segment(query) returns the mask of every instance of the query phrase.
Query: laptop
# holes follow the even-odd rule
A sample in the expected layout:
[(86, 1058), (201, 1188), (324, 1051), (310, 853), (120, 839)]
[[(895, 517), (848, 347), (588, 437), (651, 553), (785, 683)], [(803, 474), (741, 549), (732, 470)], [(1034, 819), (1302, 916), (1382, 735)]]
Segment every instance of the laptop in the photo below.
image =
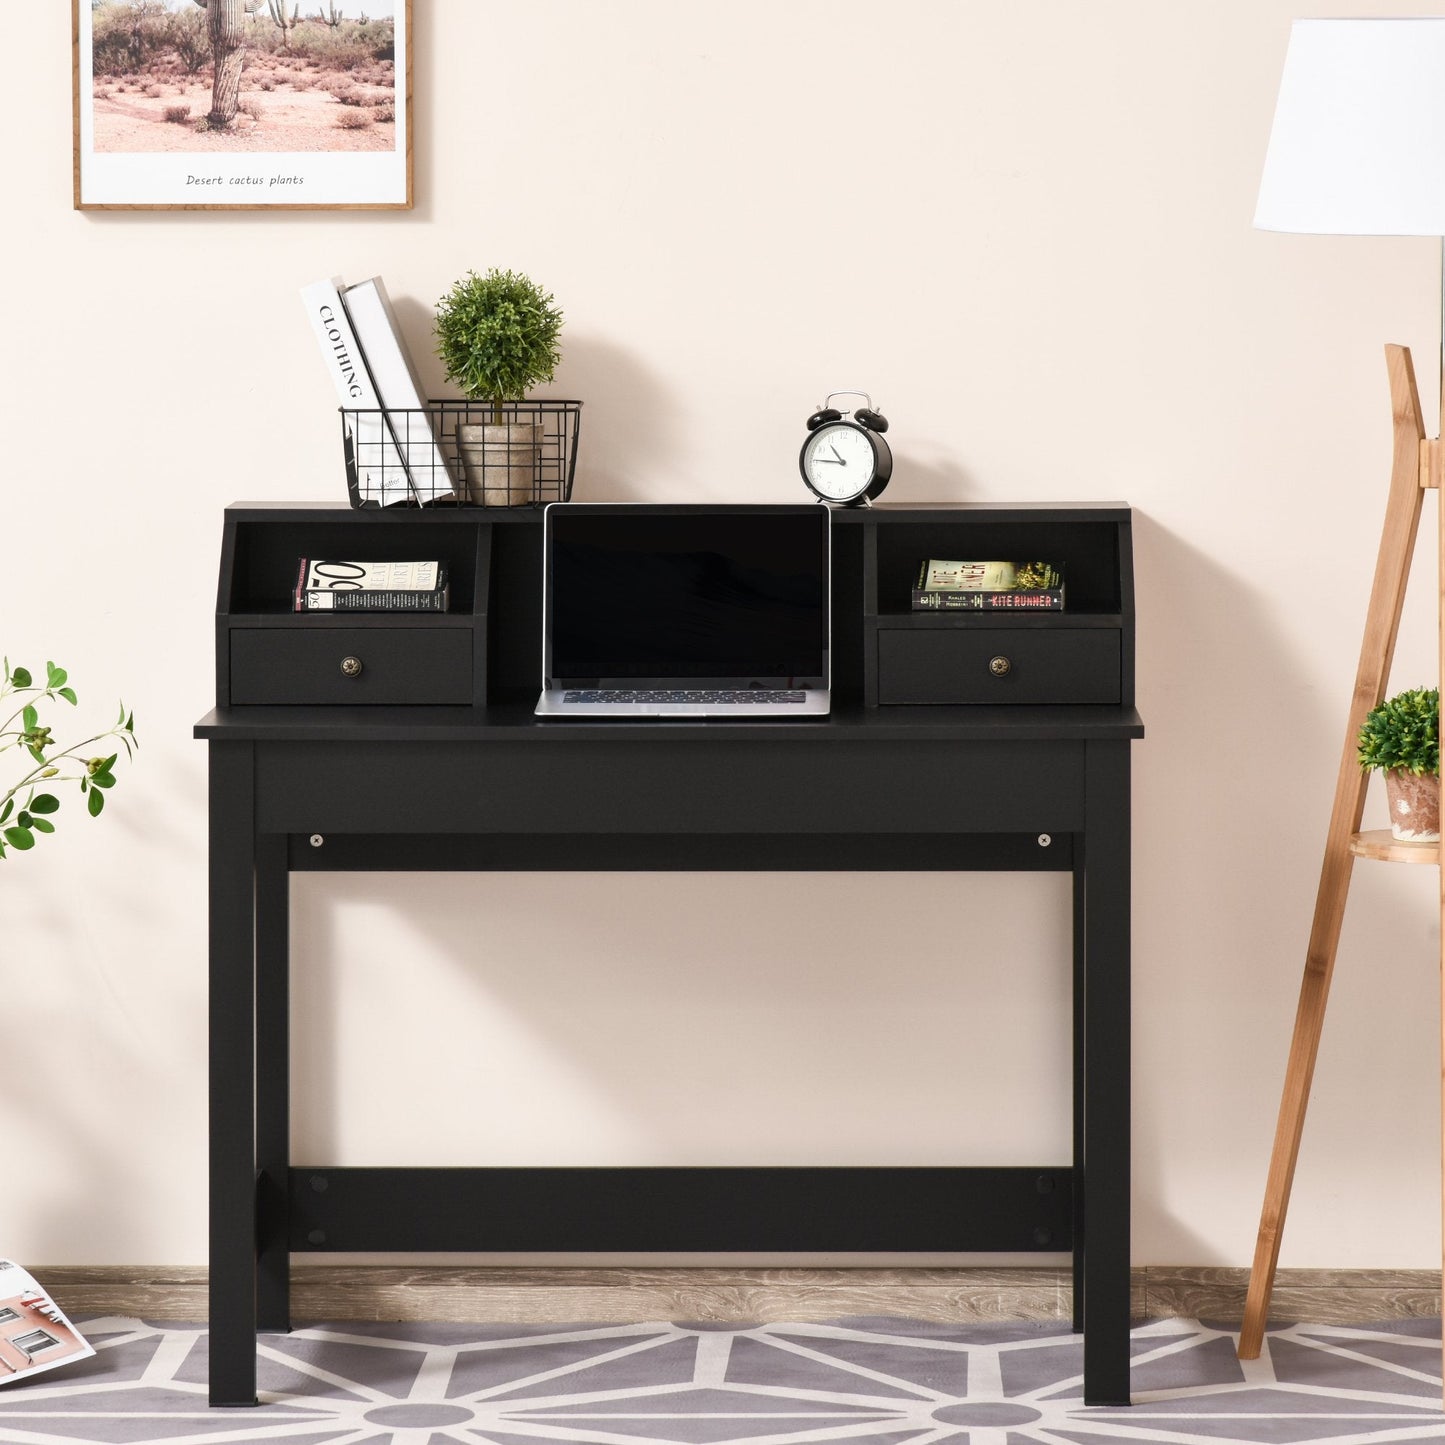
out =
[(830, 509), (823, 505), (665, 505), (554, 503), (546, 508), (544, 527), (543, 689), (535, 714), (545, 717), (809, 717), (829, 713)]

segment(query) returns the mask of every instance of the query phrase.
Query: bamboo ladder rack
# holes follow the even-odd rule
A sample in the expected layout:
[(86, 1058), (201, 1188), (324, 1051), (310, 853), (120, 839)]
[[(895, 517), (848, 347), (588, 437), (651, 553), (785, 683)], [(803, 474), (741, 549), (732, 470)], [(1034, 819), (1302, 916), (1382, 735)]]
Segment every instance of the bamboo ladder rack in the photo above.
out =
[[(1329, 826), (1238, 1349), (1239, 1359), (1257, 1359), (1261, 1350), (1284, 1225), (1355, 857), (1402, 863), (1440, 863), (1440, 845), (1395, 842), (1389, 829), (1360, 832), (1368, 778), (1357, 762), (1357, 737), (1367, 713), (1384, 700), (1426, 489), (1440, 493), (1437, 549), (1442, 563), (1438, 593), (1441, 676), (1445, 680), (1445, 493), (1442, 489), (1442, 441), (1425, 436), (1414, 369), (1409, 349), (1392, 344), (1385, 349), (1393, 411), (1393, 462), (1386, 510)], [(1442, 1047), (1445, 1051), (1445, 972), (1442, 968)], [(1439, 908), (1445, 924), (1445, 872), (1442, 868)], [(1442, 1240), (1445, 1236), (1445, 1180), (1442, 1176)], [(1442, 418), (1445, 414), (1445, 378), (1442, 374)]]

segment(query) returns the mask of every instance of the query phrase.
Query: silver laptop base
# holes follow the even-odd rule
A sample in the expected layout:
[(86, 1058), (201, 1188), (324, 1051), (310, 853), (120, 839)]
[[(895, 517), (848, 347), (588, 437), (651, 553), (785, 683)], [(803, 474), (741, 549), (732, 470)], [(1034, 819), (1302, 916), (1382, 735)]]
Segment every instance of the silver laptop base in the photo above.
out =
[(554, 687), (543, 691), (534, 715), (546, 717), (609, 717), (621, 719), (647, 717), (723, 717), (735, 719), (826, 716), (829, 712), (829, 691), (821, 689), (802, 689), (786, 694), (795, 701), (763, 701), (767, 693), (752, 692), (746, 702), (721, 700), (721, 689), (700, 690), (689, 697), (684, 690), (666, 689), (667, 701), (652, 692), (640, 692), (627, 695), (647, 700), (622, 701), (599, 697), (600, 690)]

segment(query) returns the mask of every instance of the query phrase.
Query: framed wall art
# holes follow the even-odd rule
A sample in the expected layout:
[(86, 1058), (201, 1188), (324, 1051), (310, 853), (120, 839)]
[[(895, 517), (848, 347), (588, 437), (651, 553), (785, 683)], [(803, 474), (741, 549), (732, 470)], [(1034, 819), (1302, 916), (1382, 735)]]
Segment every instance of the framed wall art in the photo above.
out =
[(412, 0), (72, 0), (74, 64), (74, 193), (76, 209), (406, 209), (412, 206)]

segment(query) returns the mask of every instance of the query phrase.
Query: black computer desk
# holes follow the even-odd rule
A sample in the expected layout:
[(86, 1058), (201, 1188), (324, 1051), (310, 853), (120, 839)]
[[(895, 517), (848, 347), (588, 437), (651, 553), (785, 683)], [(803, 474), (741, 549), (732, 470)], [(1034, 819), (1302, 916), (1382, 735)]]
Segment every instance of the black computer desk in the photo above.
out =
[[(1126, 509), (1050, 509), (1044, 523), (1080, 525), (1081, 575), (1089, 575), (1088, 547), (1110, 532), (1120, 582), (1093, 613), (1080, 608), (1071, 625), (1036, 617), (916, 628), (902, 611), (866, 610), (891, 567), (879, 524), (932, 522), (958, 550), (1039, 557), (987, 509), (900, 511), (856, 523), (858, 545), (835, 543), (835, 611), (858, 612), (864, 637), (844, 660), (878, 652), (826, 720), (541, 722), (507, 682), (508, 658), (524, 656), (535, 616), (505, 595), (528, 571), (536, 531), (499, 518), (452, 520), (422, 534), (365, 513), (239, 507), (228, 510), (218, 621), (218, 707), (196, 726), (210, 753), (211, 1403), (254, 1404), (256, 1331), (289, 1329), (289, 1255), (317, 1251), (715, 1252), (1072, 1251), (1075, 1327), (1084, 1330), (1085, 1402), (1127, 1404), (1129, 1291), (1130, 741), (1143, 735), (1132, 701), (1132, 598)], [(338, 1168), (292, 1164), (289, 1145), (288, 890), (292, 871), (479, 870), (1064, 870), (1074, 881), (1073, 1159), (1024, 1168)], [(400, 555), (473, 548), (475, 589), (455, 598), (471, 610), (428, 625), (413, 618), (299, 619), (262, 602), (307, 527), (336, 555)], [(910, 646), (921, 636), (931, 677), (939, 645), (958, 648), (963, 688), (975, 686), (970, 660), (1007, 646), (1012, 668), (986, 676), (1031, 698), (1052, 666), (1068, 688), (1093, 687), (1099, 656), (1122, 656), (1116, 703), (869, 704), (912, 687)], [(418, 652), (445, 670), (462, 657), (485, 699), (469, 705), (390, 704), (389, 678), (415, 696)], [(334, 669), (308, 684), (317, 657), (365, 647), (369, 706), (338, 702)], [(270, 702), (273, 688), (294, 688), (304, 702)], [(880, 631), (896, 624), (902, 651), (882, 645)], [(1098, 632), (1115, 632), (1118, 652), (1100, 654)], [(981, 515), (995, 530), (958, 534)]]

